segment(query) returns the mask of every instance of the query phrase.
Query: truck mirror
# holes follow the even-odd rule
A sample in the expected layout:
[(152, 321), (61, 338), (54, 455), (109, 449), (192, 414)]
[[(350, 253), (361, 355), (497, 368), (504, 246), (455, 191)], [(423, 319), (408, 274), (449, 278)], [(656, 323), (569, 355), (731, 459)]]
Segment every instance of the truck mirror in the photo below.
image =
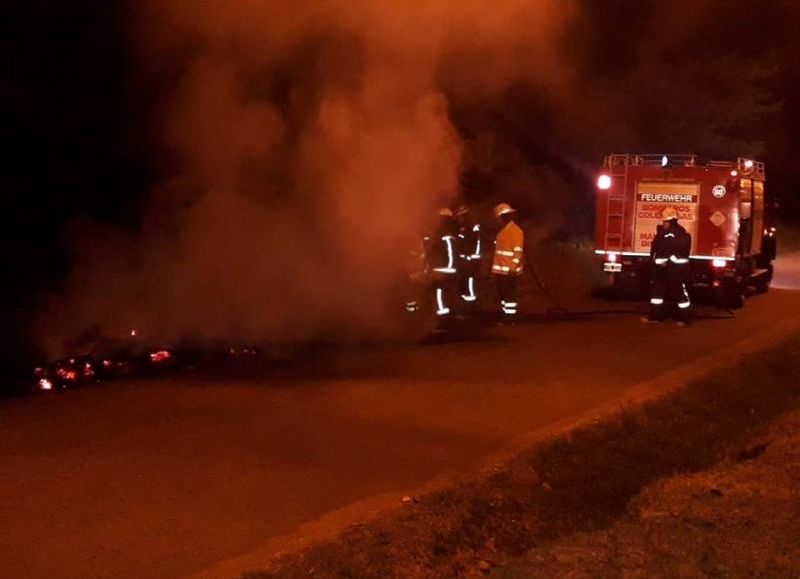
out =
[(752, 215), (752, 202), (740, 202), (739, 215), (740, 219), (750, 219)]

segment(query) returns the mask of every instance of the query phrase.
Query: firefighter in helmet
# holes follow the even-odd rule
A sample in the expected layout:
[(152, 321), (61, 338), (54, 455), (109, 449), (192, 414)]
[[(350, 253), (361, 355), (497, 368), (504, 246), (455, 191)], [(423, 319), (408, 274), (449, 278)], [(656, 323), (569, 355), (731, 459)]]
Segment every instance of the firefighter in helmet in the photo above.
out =
[(667, 207), (662, 214), (663, 223), (657, 227), (657, 233), (651, 245), (651, 290), (649, 322), (658, 323), (669, 317), (673, 309), (676, 320), (681, 326), (689, 323), (691, 302), (687, 285), (689, 270), (689, 259), (692, 242), (691, 236), (678, 222), (678, 213), (674, 207)]
[(496, 237), (492, 267), (492, 272), (504, 318), (512, 319), (518, 314), (517, 280), (523, 269), (524, 234), (521, 228), (513, 221), (516, 210), (506, 203), (500, 203), (494, 207), (493, 212), (501, 227)]
[(454, 217), (456, 221), (460, 264), (458, 278), (462, 301), (469, 306), (477, 303), (476, 281), (481, 269), (481, 226), (471, 216), (471, 212), (467, 206), (463, 204), (458, 206), (454, 212)]
[(440, 208), (439, 213), (439, 224), (434, 234), (427, 240), (426, 255), (431, 273), (434, 298), (434, 311), (439, 318), (444, 319), (451, 315), (456, 302), (458, 264), (457, 259), (457, 230), (452, 211), (448, 208)]

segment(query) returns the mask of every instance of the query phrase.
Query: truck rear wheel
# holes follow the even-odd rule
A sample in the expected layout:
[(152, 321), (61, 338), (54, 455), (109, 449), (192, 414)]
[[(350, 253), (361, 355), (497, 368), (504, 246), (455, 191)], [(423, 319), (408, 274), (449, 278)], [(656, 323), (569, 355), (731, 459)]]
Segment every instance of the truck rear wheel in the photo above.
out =
[(720, 298), (720, 303), (721, 307), (729, 309), (741, 309), (744, 305), (745, 297), (743, 284), (734, 280), (728, 280), (723, 286)]

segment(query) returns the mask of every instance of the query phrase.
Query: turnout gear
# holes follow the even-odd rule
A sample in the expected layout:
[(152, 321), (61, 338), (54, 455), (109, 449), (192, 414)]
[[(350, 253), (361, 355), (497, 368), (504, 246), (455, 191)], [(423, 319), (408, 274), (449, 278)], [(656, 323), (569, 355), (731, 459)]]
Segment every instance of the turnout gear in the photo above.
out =
[(457, 257), (456, 237), (455, 232), (439, 230), (428, 242), (429, 246), (425, 254), (429, 256), (428, 262), (432, 271), (436, 274), (455, 274), (457, 271), (456, 256)]
[(523, 252), (524, 235), (522, 229), (513, 221), (509, 221), (500, 231), (497, 235), (495, 242), (495, 249), (492, 268), (492, 273), (499, 275), (508, 275), (517, 276), (522, 273), (523, 266), (522, 262)]
[[(689, 275), (689, 261), (692, 241), (691, 236), (677, 221), (677, 216), (665, 220), (665, 224), (658, 227), (656, 235), (651, 245), (651, 294), (649, 319), (656, 322), (665, 320), (673, 306), (677, 308), (676, 319), (681, 322), (687, 322), (690, 314), (691, 301), (688, 291), (687, 282)], [(677, 215), (673, 207), (664, 210), (664, 215)]]
[(513, 209), (507, 204), (503, 203), (495, 206), (495, 215), (505, 223), (496, 236), (492, 269), (503, 314), (507, 316), (514, 316), (518, 313), (517, 280), (523, 269), (524, 234), (522, 230), (512, 219)]
[(480, 273), (482, 252), (481, 241), (481, 225), (468, 219), (469, 209), (462, 205), (455, 211), (458, 222), (458, 242), (460, 263), (458, 275), (462, 301), (469, 303), (477, 302), (476, 279)]
[(454, 213), (454, 217), (458, 219), (468, 214), (470, 210), (469, 209), (467, 205), (461, 204), (455, 209)]
[(428, 265), (432, 273), (432, 277), (434, 297), (434, 310), (438, 316), (446, 316), (452, 313), (451, 307), (454, 301), (454, 295), (457, 290), (457, 234), (455, 225), (452, 219), (442, 214), (443, 219), (437, 231), (432, 237), (427, 239), (426, 254), (428, 258)]
[(425, 245), (422, 239), (417, 239), (416, 243), (410, 248), (406, 257), (406, 272), (407, 276), (406, 287), (406, 300), (405, 307), (407, 312), (412, 313), (416, 312), (420, 310), (420, 299), (422, 290), (427, 284), (430, 273), (427, 262), (426, 257)]
[(495, 206), (493, 210), (495, 218), (499, 218), (504, 215), (514, 213), (517, 211), (507, 203), (500, 203)]

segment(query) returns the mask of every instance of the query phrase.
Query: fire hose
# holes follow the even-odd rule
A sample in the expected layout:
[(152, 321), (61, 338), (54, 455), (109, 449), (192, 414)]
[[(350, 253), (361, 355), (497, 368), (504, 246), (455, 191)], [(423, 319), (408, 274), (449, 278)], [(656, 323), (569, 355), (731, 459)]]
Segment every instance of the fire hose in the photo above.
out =
[[(530, 252), (524, 250), (524, 257), (527, 270), (530, 274), (531, 278), (549, 305), (544, 315), (547, 319), (576, 320), (583, 318), (610, 316), (643, 316), (647, 313), (639, 309), (617, 310), (613, 309), (597, 310), (573, 310), (564, 306), (552, 295), (535, 267), (530, 257)], [(735, 313), (729, 307), (723, 308), (724, 315), (711, 315), (707, 314), (695, 315), (695, 319), (735, 319)]]

